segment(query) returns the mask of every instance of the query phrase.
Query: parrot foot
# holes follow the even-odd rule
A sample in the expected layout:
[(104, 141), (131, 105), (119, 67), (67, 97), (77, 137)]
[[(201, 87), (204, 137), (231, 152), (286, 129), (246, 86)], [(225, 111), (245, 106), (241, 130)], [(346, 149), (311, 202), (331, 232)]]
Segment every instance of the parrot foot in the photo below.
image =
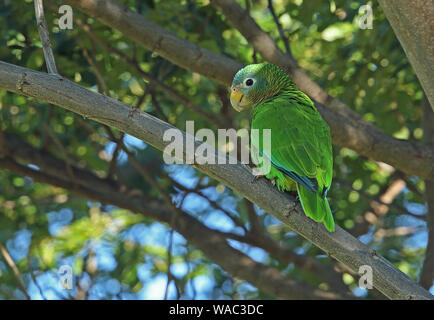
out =
[(264, 175), (254, 175), (254, 177), (251, 182), (252, 183), (253, 183), (262, 178), (266, 176)]
[(272, 179), (271, 182), (272, 185), (275, 186), (276, 186), (276, 179)]
[(287, 219), (290, 215), (290, 214), (296, 211), (296, 208), (298, 204), (298, 198), (296, 201), (292, 203), (287, 205), (285, 209), (286, 209), (284, 213), (284, 215)]
[(299, 198), (298, 192), (296, 191), (288, 191), (289, 194), (295, 198), (295, 202), (298, 202)]

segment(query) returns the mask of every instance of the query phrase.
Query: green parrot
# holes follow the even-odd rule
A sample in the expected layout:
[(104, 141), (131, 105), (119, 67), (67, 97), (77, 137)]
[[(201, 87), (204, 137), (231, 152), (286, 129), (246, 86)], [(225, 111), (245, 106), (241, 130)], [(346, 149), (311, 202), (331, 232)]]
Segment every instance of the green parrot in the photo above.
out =
[[(252, 158), (257, 159), (259, 154), (263, 160), (257, 164), (262, 173), (276, 184), (280, 191), (297, 191), (301, 204), (306, 215), (315, 221), (323, 223), (328, 231), (333, 232), (335, 227), (332, 213), (326, 196), (332, 182), (333, 162), (332, 147), (329, 128), (315, 107), (311, 99), (297, 87), (287, 74), (282, 69), (272, 64), (263, 63), (248, 65), (236, 73), (232, 83), (230, 100), (233, 107), (238, 111), (254, 106), (251, 124), (251, 129), (258, 129), (255, 135), (251, 132), (251, 150)], [(266, 149), (263, 145), (263, 129), (271, 129), (271, 146)], [(268, 171), (265, 164), (268, 160)]]

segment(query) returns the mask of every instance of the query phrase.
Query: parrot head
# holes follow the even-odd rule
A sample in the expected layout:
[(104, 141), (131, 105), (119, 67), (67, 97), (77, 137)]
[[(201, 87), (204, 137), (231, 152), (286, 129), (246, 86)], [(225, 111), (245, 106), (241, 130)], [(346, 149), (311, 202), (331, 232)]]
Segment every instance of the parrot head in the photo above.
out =
[(281, 69), (272, 64), (263, 63), (259, 64), (251, 64), (238, 71), (234, 77), (231, 88), (230, 100), (233, 108), (239, 112), (247, 108), (256, 106), (265, 99), (273, 96), (279, 93), (283, 89), (294, 85), (288, 75)]

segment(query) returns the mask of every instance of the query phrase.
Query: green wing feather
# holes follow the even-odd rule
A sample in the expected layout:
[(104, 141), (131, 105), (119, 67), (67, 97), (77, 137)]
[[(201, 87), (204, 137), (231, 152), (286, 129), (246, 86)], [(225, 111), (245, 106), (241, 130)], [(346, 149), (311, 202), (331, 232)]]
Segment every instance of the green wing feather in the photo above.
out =
[[(284, 185), (289, 185), (288, 180), (297, 180), (297, 189), (301, 203), (306, 214), (317, 222), (323, 222), (329, 231), (334, 231), (334, 222), (328, 202), (325, 196), (332, 181), (333, 159), (329, 128), (320, 115), (310, 100), (302, 101), (293, 98), (292, 93), (282, 93), (261, 103), (255, 108), (252, 123), (252, 129), (271, 129), (271, 153), (263, 150), (261, 134), (259, 140), (252, 139), (252, 145), (263, 152), (263, 156), (269, 159), (274, 167), (270, 174), (277, 177), (276, 170), (286, 173), (276, 178), (279, 189), (287, 190)], [(309, 191), (307, 178), (315, 183), (315, 192)]]

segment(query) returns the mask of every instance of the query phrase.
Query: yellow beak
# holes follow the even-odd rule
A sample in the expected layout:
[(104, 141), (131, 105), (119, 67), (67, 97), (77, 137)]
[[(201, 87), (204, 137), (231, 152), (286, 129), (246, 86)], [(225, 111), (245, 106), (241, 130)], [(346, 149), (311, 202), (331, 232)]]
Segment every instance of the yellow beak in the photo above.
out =
[(233, 102), (237, 104), (241, 103), (242, 100), (244, 96), (242, 92), (240, 91), (232, 91), (230, 97), (231, 102), (233, 105)]
[(243, 93), (236, 87), (233, 87), (231, 90), (230, 101), (233, 108), (239, 112), (241, 111), (243, 107), (247, 107), (250, 105)]

